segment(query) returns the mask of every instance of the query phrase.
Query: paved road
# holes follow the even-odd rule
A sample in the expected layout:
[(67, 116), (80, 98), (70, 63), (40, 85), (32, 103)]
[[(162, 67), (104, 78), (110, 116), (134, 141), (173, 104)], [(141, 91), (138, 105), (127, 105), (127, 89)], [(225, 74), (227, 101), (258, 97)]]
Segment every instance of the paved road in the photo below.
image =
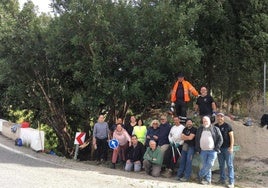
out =
[[(42, 153), (37, 153), (29, 148), (15, 146), (13, 141), (8, 139), (0, 134), (0, 188), (38, 188), (42, 187), (55, 188), (71, 188), (75, 187), (86, 188), (129, 188), (176, 188), (180, 187), (187, 188), (203, 188), (207, 187), (196, 183), (179, 183), (175, 180), (163, 178), (153, 178), (144, 174), (144, 172), (139, 174), (133, 172), (127, 173), (121, 170), (117, 170), (101, 167), (63, 158)], [(208, 186), (212, 188), (217, 186)]]

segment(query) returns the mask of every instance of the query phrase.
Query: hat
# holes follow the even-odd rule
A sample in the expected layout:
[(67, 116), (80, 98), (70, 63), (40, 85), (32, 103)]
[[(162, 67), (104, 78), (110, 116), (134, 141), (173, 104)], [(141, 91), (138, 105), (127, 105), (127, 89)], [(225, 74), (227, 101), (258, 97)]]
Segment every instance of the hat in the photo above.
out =
[(182, 73), (178, 73), (177, 77), (184, 77), (184, 74)]
[(217, 116), (224, 116), (222, 117), (226, 116), (222, 113), (217, 113)]

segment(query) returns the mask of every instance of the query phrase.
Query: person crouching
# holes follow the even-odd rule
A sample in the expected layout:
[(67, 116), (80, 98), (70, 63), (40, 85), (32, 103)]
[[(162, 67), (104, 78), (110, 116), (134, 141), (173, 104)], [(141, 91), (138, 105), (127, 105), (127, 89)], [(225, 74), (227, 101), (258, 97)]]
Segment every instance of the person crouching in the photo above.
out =
[(149, 146), (146, 151), (143, 158), (144, 158), (143, 165), (143, 166), (145, 170), (146, 174), (150, 175), (154, 177), (159, 177), (160, 175), (162, 165), (163, 161), (163, 155), (160, 148), (159, 148), (154, 140), (150, 140), (149, 145)]
[(126, 162), (125, 170), (128, 171), (132, 171), (134, 166), (134, 171), (137, 172), (141, 171), (141, 168), (143, 160), (143, 156), (145, 151), (144, 146), (138, 139), (136, 135), (132, 135), (131, 137), (131, 141), (132, 145), (127, 149)]

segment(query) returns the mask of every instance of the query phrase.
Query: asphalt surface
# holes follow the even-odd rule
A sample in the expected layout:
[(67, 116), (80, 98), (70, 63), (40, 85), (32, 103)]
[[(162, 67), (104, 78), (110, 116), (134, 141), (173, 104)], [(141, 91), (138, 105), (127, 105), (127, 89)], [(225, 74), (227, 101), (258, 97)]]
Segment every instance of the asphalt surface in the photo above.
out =
[[(145, 187), (148, 188), (175, 188), (179, 187), (188, 188), (196, 188), (200, 187), (204, 188), (208, 186), (197, 184), (196, 182), (186, 183), (180, 183), (173, 178), (164, 178), (160, 177), (156, 178), (146, 175), (144, 171), (138, 173), (130, 172), (126, 172), (121, 169), (113, 169), (107, 168), (107, 165), (103, 166), (99, 166), (93, 165), (95, 162), (81, 162), (40, 152), (35, 152), (30, 148), (22, 146), (22, 147), (15, 146), (15, 142), (12, 140), (0, 135), (0, 188), (11, 188), (59, 187), (70, 188), (74, 187), (97, 188), (99, 187), (104, 188), (108, 187), (141, 188)], [(211, 185), (210, 187), (221, 187), (219, 186)]]

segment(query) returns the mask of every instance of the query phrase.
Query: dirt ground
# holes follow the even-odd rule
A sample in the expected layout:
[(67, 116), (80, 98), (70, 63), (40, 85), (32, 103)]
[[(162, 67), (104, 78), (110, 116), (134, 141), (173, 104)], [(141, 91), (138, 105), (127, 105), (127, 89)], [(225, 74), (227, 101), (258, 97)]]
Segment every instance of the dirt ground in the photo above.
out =
[[(238, 121), (232, 121), (229, 117), (225, 117), (225, 121), (230, 124), (231, 124), (234, 130), (235, 144), (240, 150), (235, 152), (235, 163), (234, 161), (235, 169), (236, 187), (251, 188), (261, 188), (268, 187), (268, 152), (267, 148), (268, 140), (268, 130), (265, 125), (263, 129), (260, 125), (256, 123), (251, 126), (246, 126), (242, 124), (244, 123), (242, 120)], [(215, 170), (213, 176), (213, 181), (219, 180), (219, 174)], [(131, 178), (139, 178), (140, 174), (131, 173)], [(167, 181), (174, 181), (175, 175), (172, 179), (160, 178)], [(122, 166), (118, 165), (118, 171), (123, 171)], [(102, 166), (109, 168), (110, 163)], [(90, 164), (94, 164), (94, 161), (87, 162)]]
[(257, 123), (255, 123), (251, 126), (246, 126), (242, 124), (245, 122), (239, 121), (233, 121), (229, 118), (225, 117), (226, 122), (230, 123), (234, 130), (235, 141), (235, 145), (238, 145), (241, 149), (235, 153), (235, 163), (236, 182), (239, 187), (268, 187), (268, 152), (267, 148), (268, 140), (268, 130), (266, 127), (262, 127)]

